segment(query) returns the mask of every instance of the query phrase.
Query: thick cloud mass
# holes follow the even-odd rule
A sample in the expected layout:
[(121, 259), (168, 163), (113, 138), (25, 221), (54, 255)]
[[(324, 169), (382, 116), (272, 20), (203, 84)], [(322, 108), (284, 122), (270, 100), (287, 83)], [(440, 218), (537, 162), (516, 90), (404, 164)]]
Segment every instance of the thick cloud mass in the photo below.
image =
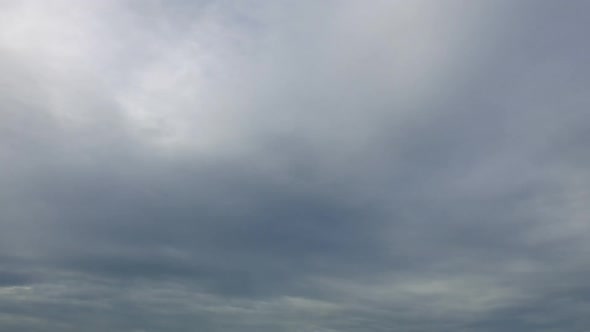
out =
[(396, 331), (537, 332), (590, 330), (590, 153), (590, 93), (589, 2), (421, 0), (329, 1), (147, 1), (0, 0), (0, 330), (10, 332), (100, 331), (105, 332), (206, 331), (363, 332)]

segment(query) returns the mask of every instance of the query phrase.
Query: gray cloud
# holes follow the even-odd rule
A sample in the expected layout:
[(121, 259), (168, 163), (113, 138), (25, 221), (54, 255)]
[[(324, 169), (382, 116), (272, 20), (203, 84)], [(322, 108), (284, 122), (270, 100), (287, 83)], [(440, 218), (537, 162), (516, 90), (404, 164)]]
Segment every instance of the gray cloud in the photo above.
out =
[(89, 1), (57, 0), (53, 1), (7, 1), (0, 4), (0, 328), (4, 331), (288, 331), (585, 331), (589, 328), (588, 207), (590, 177), (585, 149), (588, 133), (586, 56), (587, 4), (579, 0), (560, 5), (547, 1), (497, 2), (431, 1), (317, 2), (207, 1)]

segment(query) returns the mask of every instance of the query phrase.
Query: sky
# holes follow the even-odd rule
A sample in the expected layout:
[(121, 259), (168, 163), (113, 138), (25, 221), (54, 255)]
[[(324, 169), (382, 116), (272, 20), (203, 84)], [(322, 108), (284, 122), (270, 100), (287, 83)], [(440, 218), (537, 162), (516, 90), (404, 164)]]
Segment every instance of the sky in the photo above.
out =
[(590, 330), (590, 89), (589, 2), (581, 0), (367, 0), (193, 0), (0, 0), (0, 330), (7, 332), (386, 332), (586, 332)]

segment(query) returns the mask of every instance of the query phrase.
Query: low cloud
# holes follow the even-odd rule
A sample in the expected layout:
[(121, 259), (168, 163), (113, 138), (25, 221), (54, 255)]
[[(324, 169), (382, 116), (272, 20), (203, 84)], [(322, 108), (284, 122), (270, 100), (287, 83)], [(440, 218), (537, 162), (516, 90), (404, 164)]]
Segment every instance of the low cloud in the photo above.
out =
[(548, 1), (469, 3), (458, 1), (291, 2), (233, 1), (89, 1), (58, 0), (52, 1), (4, 1), (0, 5), (0, 328), (4, 331), (286, 331), (556, 331), (588, 330), (588, 207), (590, 176), (585, 150), (589, 123), (585, 39), (587, 5), (580, 0), (558, 5)]

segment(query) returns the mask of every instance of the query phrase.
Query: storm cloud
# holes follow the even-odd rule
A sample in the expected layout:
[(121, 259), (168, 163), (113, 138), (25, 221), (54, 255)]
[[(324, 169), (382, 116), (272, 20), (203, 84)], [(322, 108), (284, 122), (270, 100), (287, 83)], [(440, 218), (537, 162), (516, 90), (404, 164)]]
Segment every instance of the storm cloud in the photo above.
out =
[(589, 3), (584, 1), (351, 1), (224, 1), (147, 1), (0, 0), (0, 331), (81, 331), (274, 331), (294, 332), (557, 331), (587, 332), (590, 327), (590, 153), (590, 92)]

